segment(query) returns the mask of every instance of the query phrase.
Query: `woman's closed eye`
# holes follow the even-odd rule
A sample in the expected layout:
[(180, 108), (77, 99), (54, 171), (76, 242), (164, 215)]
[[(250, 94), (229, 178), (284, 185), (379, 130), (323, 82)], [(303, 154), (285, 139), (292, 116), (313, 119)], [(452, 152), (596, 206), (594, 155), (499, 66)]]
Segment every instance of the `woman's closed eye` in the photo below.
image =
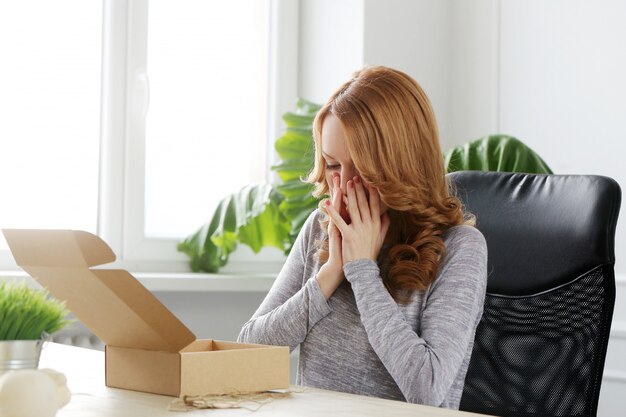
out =
[(338, 164), (326, 164), (326, 169), (330, 170), (334, 170), (339, 168), (341, 166)]

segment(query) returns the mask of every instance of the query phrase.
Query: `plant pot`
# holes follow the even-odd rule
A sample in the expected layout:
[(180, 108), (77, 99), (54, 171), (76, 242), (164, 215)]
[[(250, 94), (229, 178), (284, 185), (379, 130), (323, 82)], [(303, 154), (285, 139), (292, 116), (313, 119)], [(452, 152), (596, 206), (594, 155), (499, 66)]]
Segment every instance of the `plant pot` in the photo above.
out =
[(43, 340), (13, 340), (9, 341), (0, 341), (0, 374), (9, 370), (28, 369), (37, 369), (38, 367), (41, 350), (44, 342)]

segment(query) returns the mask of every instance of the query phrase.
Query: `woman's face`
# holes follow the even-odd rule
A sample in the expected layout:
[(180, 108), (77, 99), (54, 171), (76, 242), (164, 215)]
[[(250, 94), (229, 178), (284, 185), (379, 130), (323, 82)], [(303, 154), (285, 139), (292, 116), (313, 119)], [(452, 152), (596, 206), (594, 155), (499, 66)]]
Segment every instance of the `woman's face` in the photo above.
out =
[[(342, 125), (338, 118), (330, 112), (324, 119), (322, 126), (322, 153), (326, 163), (325, 178), (332, 198), (334, 196), (333, 185), (333, 176), (339, 176), (340, 182), (340, 191), (343, 197), (342, 199), (344, 203), (341, 211), (342, 217), (347, 220), (347, 214), (344, 209), (347, 204), (347, 182), (360, 174), (354, 165), (348, 149)], [(381, 214), (387, 210), (387, 206), (381, 201)], [(366, 187), (365, 190), (369, 201), (369, 193)], [(363, 178), (363, 184), (367, 184)]]

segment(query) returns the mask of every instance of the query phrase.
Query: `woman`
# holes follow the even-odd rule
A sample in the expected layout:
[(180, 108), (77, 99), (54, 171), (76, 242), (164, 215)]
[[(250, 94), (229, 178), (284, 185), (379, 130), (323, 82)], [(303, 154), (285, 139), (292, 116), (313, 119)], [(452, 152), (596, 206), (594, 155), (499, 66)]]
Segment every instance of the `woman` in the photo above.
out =
[(483, 236), (473, 225), (471, 217), (464, 214), (459, 200), (451, 195), (447, 184), (434, 113), (430, 103), (420, 86), (406, 74), (386, 67), (368, 67), (358, 72), (334, 93), (319, 112), (314, 123), (315, 165), (307, 180), (316, 185), (315, 196), (330, 195), (306, 221), (280, 274), (260, 307), (242, 329), (238, 340), (244, 342), (300, 347), (297, 383), (301, 385), (458, 409), (477, 324), (482, 314), (486, 283), (487, 250)]

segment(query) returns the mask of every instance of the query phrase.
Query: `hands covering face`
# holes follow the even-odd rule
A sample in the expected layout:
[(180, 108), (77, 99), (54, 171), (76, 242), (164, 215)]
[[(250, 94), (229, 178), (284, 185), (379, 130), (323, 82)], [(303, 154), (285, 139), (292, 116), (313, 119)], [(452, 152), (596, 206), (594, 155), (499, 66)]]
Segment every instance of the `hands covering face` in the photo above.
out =
[[(333, 187), (332, 200), (326, 200), (326, 205), (330, 220), (328, 233), (329, 237), (329, 263), (341, 261), (341, 265), (357, 259), (371, 259), (376, 261), (389, 227), (390, 221), (387, 213), (381, 214), (381, 202), (380, 195), (377, 189), (363, 183), (362, 179), (357, 176), (347, 182), (347, 210), (343, 204), (342, 195), (339, 185), (339, 176), (333, 176)], [(366, 192), (366, 187), (369, 193), (369, 201)]]

